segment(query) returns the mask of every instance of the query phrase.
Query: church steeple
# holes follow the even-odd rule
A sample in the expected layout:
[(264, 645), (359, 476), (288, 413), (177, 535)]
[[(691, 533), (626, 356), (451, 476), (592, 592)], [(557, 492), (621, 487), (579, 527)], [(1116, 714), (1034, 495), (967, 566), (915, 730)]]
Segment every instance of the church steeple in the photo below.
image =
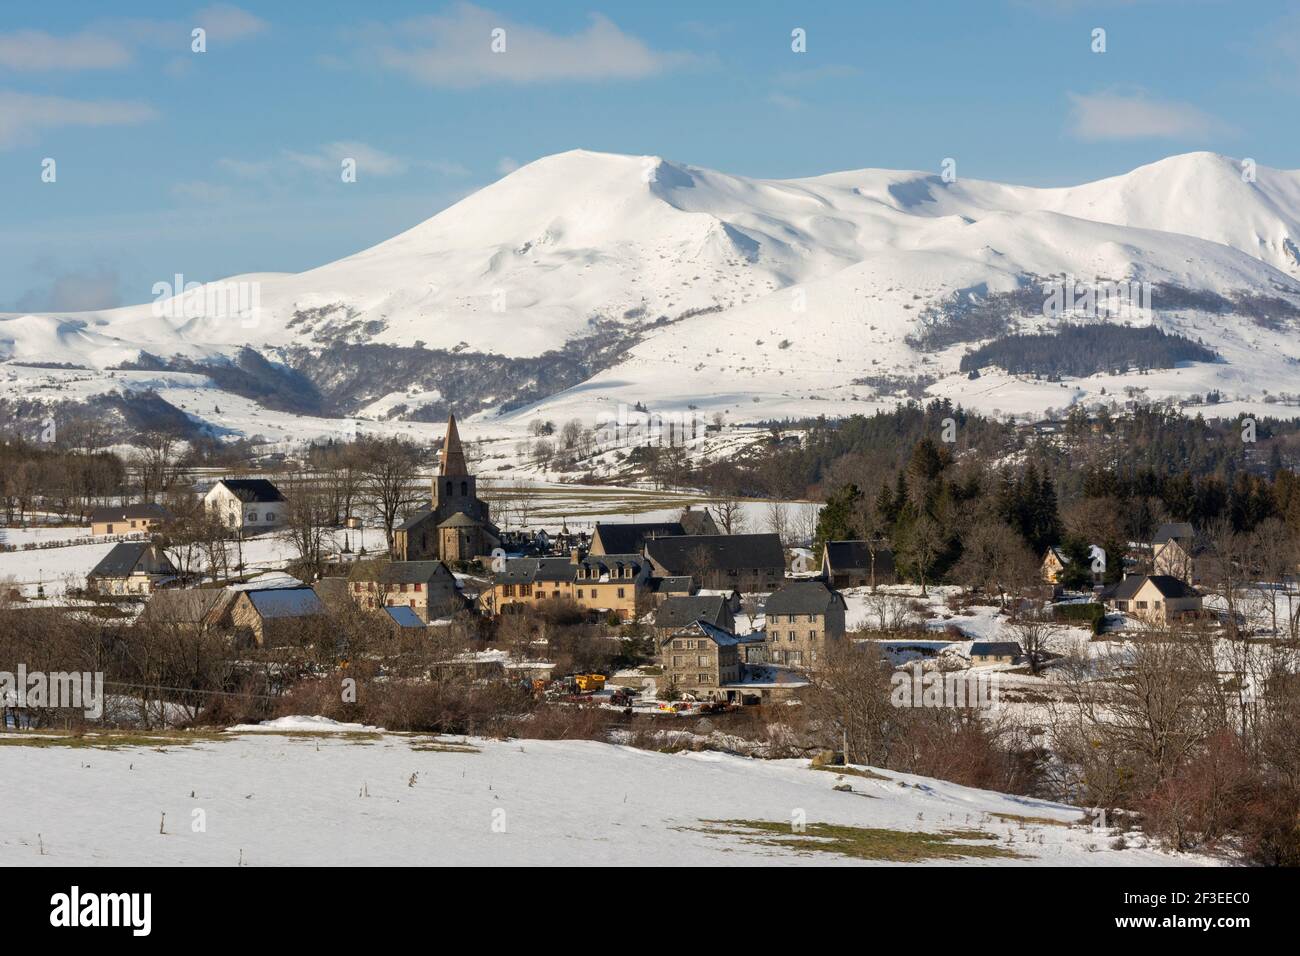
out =
[(462, 445), (457, 428), (454, 414), (449, 414), (446, 436), (441, 453), (440, 468), (439, 474), (444, 477), (453, 476), (457, 477), (468, 475), (467, 465)]

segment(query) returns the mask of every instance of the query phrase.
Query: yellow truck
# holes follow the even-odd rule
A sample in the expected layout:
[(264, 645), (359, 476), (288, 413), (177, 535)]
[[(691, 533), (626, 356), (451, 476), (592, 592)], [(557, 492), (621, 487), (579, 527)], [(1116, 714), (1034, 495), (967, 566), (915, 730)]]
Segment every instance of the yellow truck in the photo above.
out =
[(572, 679), (577, 688), (579, 693), (588, 694), (598, 692), (603, 690), (606, 682), (606, 675), (590, 673), (588, 674), (579, 674), (573, 675)]

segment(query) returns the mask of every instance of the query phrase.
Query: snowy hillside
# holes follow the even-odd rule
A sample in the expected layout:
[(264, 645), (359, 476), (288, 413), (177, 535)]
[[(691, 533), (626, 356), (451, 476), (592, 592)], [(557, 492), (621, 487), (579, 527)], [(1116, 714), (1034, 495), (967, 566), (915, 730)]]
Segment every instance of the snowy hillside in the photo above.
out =
[[(187, 744), (162, 740), (113, 750), (82, 746), (27, 746), (12, 734), (1, 737), (0, 771), (10, 783), (9, 811), (0, 816), (0, 851), (8, 860), (29, 865), (576, 865), (690, 865), (918, 863), (1098, 866), (1208, 865), (1209, 858), (1146, 849), (1144, 838), (1085, 825), (1081, 809), (901, 774), (818, 772), (801, 760), (762, 761), (714, 753), (659, 753), (586, 741), (460, 740), (379, 733), (311, 719), (286, 718), (267, 733), (225, 734)], [(795, 819), (807, 821), (804, 834), (790, 832)]]
[[(176, 300), (66, 316), (0, 315), (0, 357), (12, 363), (69, 365), (82, 374), (71, 397), (142, 386), (165, 371), (172, 391), (214, 386), (202, 380), (205, 361), (243, 364), (215, 386), (265, 404), (268, 388), (288, 415), (432, 420), (450, 408), (477, 415), (470, 431), (512, 433), (534, 416), (592, 419), (621, 403), (727, 412), (735, 423), (790, 415), (841, 414), (895, 404), (910, 388), (986, 410), (1036, 413), (1141, 387), (1152, 399), (1183, 399), (1216, 390), (1249, 406), (1294, 388), (1300, 343), (1300, 171), (1243, 168), (1239, 161), (1205, 152), (1176, 156), (1110, 179), (1068, 188), (1038, 189), (912, 172), (864, 169), (784, 182), (749, 179), (655, 158), (571, 151), (533, 162), (385, 243), (307, 272), (233, 277), (257, 291), (258, 313), (234, 315), (208, 288)], [(978, 381), (957, 370), (965, 351), (996, 336), (1069, 320), (1151, 325), (1205, 344), (1220, 359), (1138, 374), (1092, 374), (1050, 383), (984, 369)], [(1146, 284), (1150, 306), (1122, 315), (1044, 314), (1043, 282), (1064, 278)], [(0, 376), (0, 396), (23, 397), (24, 389), (54, 383), (49, 369)], [(195, 421), (248, 434), (211, 411), (206, 393), (187, 414)]]

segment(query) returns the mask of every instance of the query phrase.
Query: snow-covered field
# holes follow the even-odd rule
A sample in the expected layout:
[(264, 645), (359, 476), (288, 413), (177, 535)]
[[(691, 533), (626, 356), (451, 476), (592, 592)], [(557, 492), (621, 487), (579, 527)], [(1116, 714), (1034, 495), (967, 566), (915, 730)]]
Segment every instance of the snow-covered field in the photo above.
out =
[(747, 820), (786, 825), (803, 816), (812, 834), (820, 823), (883, 830), (881, 847), (910, 847), (909, 835), (977, 830), (993, 839), (957, 834), (944, 849), (978, 846), (1013, 854), (940, 861), (953, 863), (1088, 866), (1209, 865), (1213, 860), (1147, 848), (1141, 836), (1126, 836), (1127, 849), (1115, 849), (1117, 831), (1090, 828), (1078, 808), (977, 790), (910, 775), (880, 772), (880, 779), (812, 770), (803, 760), (762, 761), (715, 753), (665, 754), (588, 741), (455, 740), (376, 733), (313, 733), (318, 721), (289, 720), (274, 732), (229, 734), (187, 745), (133, 746), (116, 749), (11, 745), (15, 735), (0, 736), (0, 778), (6, 781), (5, 811), (0, 814), (0, 858), (19, 865), (494, 865), (816, 865), (870, 862), (826, 850), (770, 845), (706, 821)]

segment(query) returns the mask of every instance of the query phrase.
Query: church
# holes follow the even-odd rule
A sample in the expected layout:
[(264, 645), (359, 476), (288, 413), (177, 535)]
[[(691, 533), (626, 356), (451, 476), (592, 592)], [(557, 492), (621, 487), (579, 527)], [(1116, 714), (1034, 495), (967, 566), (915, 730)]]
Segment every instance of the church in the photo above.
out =
[(416, 512), (394, 530), (393, 559), (399, 561), (441, 560), (446, 563), (467, 562), (488, 554), (500, 545), (500, 533), (490, 520), (489, 504), (476, 497), (476, 478), (470, 474), (454, 416), (450, 414), (445, 439), (441, 452), (438, 474), (432, 480), (432, 504)]

